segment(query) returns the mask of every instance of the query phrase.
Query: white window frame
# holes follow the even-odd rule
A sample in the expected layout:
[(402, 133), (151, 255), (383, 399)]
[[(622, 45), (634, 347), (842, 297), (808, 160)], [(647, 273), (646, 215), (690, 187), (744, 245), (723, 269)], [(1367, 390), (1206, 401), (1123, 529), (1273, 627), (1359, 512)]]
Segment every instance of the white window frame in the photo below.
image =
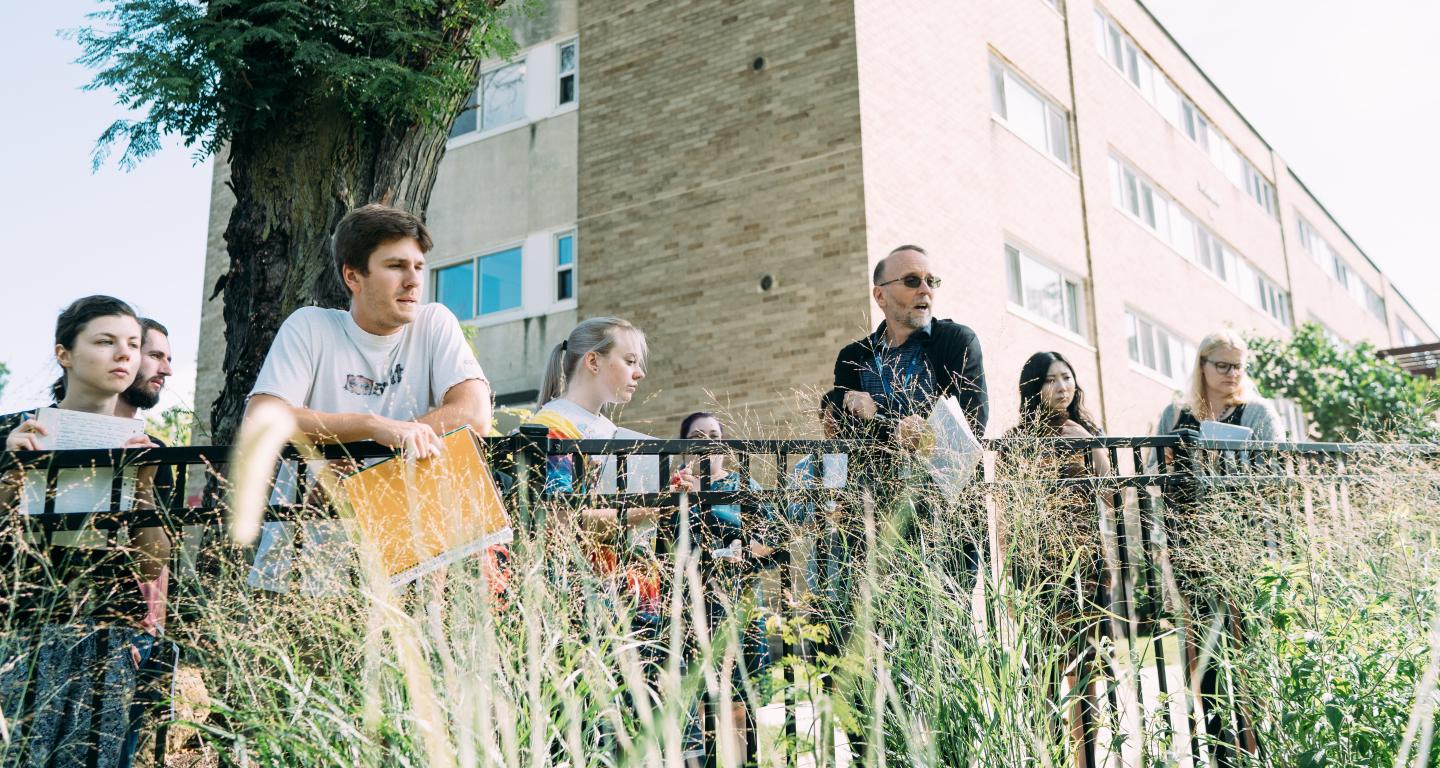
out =
[[(990, 58), (990, 78), (992, 118), (1031, 147), (1068, 172), (1074, 174), (1074, 151), (1070, 112), (992, 50)], [(1008, 94), (1012, 82), (1042, 104), (1042, 120), (1043, 146), (1036, 146), (1019, 125), (1011, 122)], [(1065, 154), (1063, 158), (1056, 156), (1053, 151), (1056, 145), (1055, 131), (1057, 122), (1064, 127), (1063, 145)]]
[(1383, 295), (1369, 286), (1341, 255), (1338, 249), (1334, 248), (1297, 209), (1296, 215), (1300, 244), (1327, 275), (1341, 286), (1366, 313), (1388, 325), (1388, 309)]
[[(1007, 282), (1007, 302), (1010, 310), (1065, 337), (1088, 346), (1088, 308), (1089, 302), (1087, 282), (1081, 277), (1036, 254), (1033, 250), (1012, 238), (1007, 238), (1003, 249)], [(1020, 262), (1026, 260), (1040, 268), (1053, 273), (1060, 282), (1062, 289), (1061, 296), (1062, 316), (1074, 316), (1076, 328), (1057, 322), (1025, 304), (1026, 287), (1023, 282), (1023, 268)], [(1018, 286), (1021, 296), (1017, 302), (1013, 289)]]
[[(1197, 353), (1195, 344), (1144, 313), (1126, 306), (1127, 357), (1133, 369), (1183, 391), (1187, 388)], [(1160, 365), (1162, 353), (1172, 370), (1167, 374)], [(1152, 362), (1145, 362), (1147, 348)], [(1147, 332), (1147, 339), (1139, 338), (1142, 331)], [(1132, 351), (1131, 338), (1136, 340)], [(1174, 359), (1176, 350), (1180, 359)]]
[[(555, 233), (552, 237), (552, 261), (553, 271), (550, 296), (553, 304), (563, 307), (574, 306), (578, 301), (578, 263), (579, 259), (577, 229), (567, 229)], [(567, 298), (558, 297), (559, 275), (568, 271), (571, 275), (571, 296)], [(571, 238), (571, 247), (572, 261), (567, 265), (559, 264), (560, 252), (560, 241), (567, 237)]]
[[(579, 64), (578, 37), (572, 37), (556, 42), (554, 47), (555, 55), (555, 68), (554, 83), (555, 87), (553, 103), (553, 107), (556, 112), (571, 110), (578, 107), (579, 95)], [(573, 72), (568, 73), (561, 71), (562, 51), (567, 46), (575, 46), (575, 68)], [(562, 91), (561, 81), (568, 75), (574, 77), (574, 98), (568, 102), (560, 102)]]
[(1419, 336), (1413, 332), (1405, 322), (1397, 319), (1397, 331), (1400, 342), (1400, 346), (1404, 347), (1421, 346), (1423, 343)]

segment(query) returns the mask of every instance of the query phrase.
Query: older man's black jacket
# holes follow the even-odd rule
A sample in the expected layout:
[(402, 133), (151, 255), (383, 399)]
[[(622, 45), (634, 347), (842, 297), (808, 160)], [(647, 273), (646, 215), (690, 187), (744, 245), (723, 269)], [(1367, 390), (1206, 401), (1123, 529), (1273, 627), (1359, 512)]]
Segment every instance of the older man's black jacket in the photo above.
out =
[[(982, 436), (988, 421), (988, 398), (980, 344), (974, 330), (950, 320), (934, 319), (931, 324), (929, 337), (919, 337), (933, 374), (939, 398), (955, 396), (977, 437)], [(882, 339), (886, 326), (883, 320), (875, 333), (850, 344), (841, 350), (835, 363), (834, 384), (836, 390), (864, 391), (860, 377), (862, 368), (873, 364), (877, 351), (877, 339)], [(847, 426), (869, 436), (888, 438), (895, 426), (879, 419), (867, 425), (852, 419)]]

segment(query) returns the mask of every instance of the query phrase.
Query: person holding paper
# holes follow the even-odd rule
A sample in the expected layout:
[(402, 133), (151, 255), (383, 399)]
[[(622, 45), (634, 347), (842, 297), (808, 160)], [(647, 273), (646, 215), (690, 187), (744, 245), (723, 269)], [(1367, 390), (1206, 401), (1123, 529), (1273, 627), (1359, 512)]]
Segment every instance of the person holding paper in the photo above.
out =
[[(46, 623), (33, 628), (29, 637), (6, 646), (33, 655), (33, 659), (0, 658), (0, 709), (7, 713), (10, 744), (24, 743), (30, 765), (128, 765), (124, 751), (142, 653), (159, 627), (139, 618), (148, 615), (137, 591), (127, 584), (108, 585), (93, 577), (114, 558), (113, 550), (103, 550), (105, 539), (82, 530), (76, 535), (54, 535), (52, 544), (66, 553), (59, 562), (68, 572), (51, 576), (84, 584), (88, 595), (109, 594), (104, 605), (94, 604), (92, 598), (75, 606), (84, 618), (64, 623)], [(152, 447), (138, 421), (113, 417), (119, 395), (133, 383), (140, 364), (142, 330), (133, 310), (122, 300), (100, 295), (77, 299), (58, 316), (55, 334), (55, 353), (63, 372), (52, 388), (55, 406), (0, 417), (6, 451), (71, 448)], [(23, 579), (52, 566), (27, 567), (25, 552), (54, 556), (16, 540), (20, 531), (9, 528), (0, 544), (0, 560)], [(153, 468), (139, 472), (131, 503), (153, 504)], [(0, 508), (13, 509), (25, 478), (8, 478), (0, 495)], [(137, 541), (142, 566), (162, 555)], [(34, 711), (24, 711), (22, 701), (36, 702)], [(71, 566), (81, 569), (76, 579), (68, 570)], [(62, 490), (56, 509), (67, 496)]]
[[(1213, 422), (1249, 431), (1245, 439), (1260, 441), (1282, 441), (1288, 438), (1285, 425), (1272, 404), (1260, 396), (1246, 371), (1248, 347), (1242, 336), (1224, 329), (1207, 335), (1199, 344), (1187, 400), (1168, 405), (1160, 416), (1156, 434), (1164, 435), (1186, 430), (1201, 434)], [(1186, 565), (1186, 549), (1193, 542), (1208, 540), (1202, 499), (1195, 483), (1176, 483), (1165, 494), (1167, 540), (1177, 589), (1189, 608), (1193, 625), (1187, 634), (1189, 671), (1193, 677), (1204, 650), (1198, 633), (1219, 613), (1226, 614), (1226, 624), (1237, 641), (1243, 640), (1243, 627), (1234, 609), (1226, 605), (1227, 600), (1203, 586), (1205, 579)], [(1228, 726), (1217, 702), (1224, 696), (1221, 674), (1212, 663), (1199, 672), (1199, 695), (1204, 711), (1205, 727), (1217, 746), (1220, 765), (1238, 764), (1231, 742), (1222, 737)], [(1247, 751), (1255, 754), (1258, 745), (1244, 709), (1236, 713), (1240, 745)]]
[[(1062, 486), (1053, 494), (1020, 491), (1016, 503), (1038, 505), (1046, 516), (1069, 518), (1056, 523), (1077, 534), (1071, 539), (1076, 549), (1082, 550), (1072, 571), (1069, 567), (1075, 552), (1057, 552), (1058, 561), (1043, 557), (1030, 563), (1015, 563), (1015, 577), (1028, 590), (1039, 590), (1045, 604), (1054, 606), (1054, 627), (1061, 630), (1060, 644), (1066, 649), (1066, 683), (1071, 692), (1083, 684), (1084, 690), (1074, 698), (1069, 724), (1077, 767), (1086, 767), (1085, 709), (1094, 712), (1097, 705), (1091, 668), (1081, 660), (1094, 661), (1090, 641), (1102, 611), (1095, 603), (1102, 569), (1095, 487), (1088, 484)], [(1071, 479), (1108, 476), (1111, 468), (1106, 450), (1099, 448), (1079, 452), (1063, 449), (1046, 438), (1088, 438), (1104, 434), (1084, 405), (1084, 395), (1072, 365), (1061, 353), (1037, 352), (1024, 363), (1019, 380), (1020, 410), (1018, 423), (1005, 437), (1024, 438), (1035, 442), (1008, 443), (1001, 451), (1000, 468), (1033, 480)], [(1058, 678), (1051, 694), (1058, 707), (1062, 698)], [(1101, 493), (1098, 501), (1108, 509), (1110, 501)], [(1053, 574), (1065, 574), (1063, 583), (1054, 579)], [(1022, 483), (1019, 488), (1033, 489), (1034, 483)]]
[[(441, 303), (421, 304), (427, 255), (434, 243), (422, 220), (408, 211), (371, 203), (348, 212), (337, 225), (332, 244), (335, 267), (351, 296), (348, 310), (304, 306), (291, 314), (280, 327), (250, 393), (246, 419), (277, 404), (291, 410), (302, 433), (319, 444), (371, 440), (423, 460), (441, 451), (441, 435), (467, 425), (482, 436), (491, 429), (492, 407), (490, 385), (454, 314)], [(305, 524), (304, 531), (311, 540), (301, 588), (312, 595), (331, 591), (345, 552), (339, 525), (328, 521)], [(294, 529), (278, 523), (266, 523), (250, 584), (266, 589), (287, 590), (291, 565), (280, 541)]]
[(1287, 439), (1287, 429), (1273, 404), (1260, 396), (1246, 370), (1248, 359), (1248, 347), (1242, 336), (1225, 330), (1208, 334), (1199, 346), (1186, 399), (1166, 406), (1159, 418), (1156, 434), (1163, 435), (1184, 429), (1200, 431), (1204, 422), (1211, 421), (1249, 429), (1248, 439), (1259, 441), (1283, 441)]
[(976, 436), (983, 436), (988, 419), (988, 400), (981, 348), (975, 332), (965, 325), (933, 318), (933, 304), (942, 280), (933, 274), (928, 254), (919, 246), (903, 244), (877, 263), (872, 276), (872, 297), (885, 316), (874, 333), (843, 348), (836, 359), (833, 386), (842, 393), (847, 432), (883, 439), (897, 439), (911, 450), (921, 445), (926, 428), (925, 421), (936, 398), (956, 397)]
[(332, 243), (337, 272), (350, 293), (349, 310), (303, 307), (288, 316), (278, 331), (252, 389), (247, 414), (263, 401), (276, 401), (292, 409), (301, 430), (316, 443), (332, 443), (371, 440), (424, 459), (440, 450), (440, 436), (466, 424), (481, 436), (489, 432), (492, 414), (490, 385), (454, 314), (441, 303), (422, 304), (426, 259), (434, 242), (422, 221), (411, 212), (373, 203), (349, 212), (338, 224)]

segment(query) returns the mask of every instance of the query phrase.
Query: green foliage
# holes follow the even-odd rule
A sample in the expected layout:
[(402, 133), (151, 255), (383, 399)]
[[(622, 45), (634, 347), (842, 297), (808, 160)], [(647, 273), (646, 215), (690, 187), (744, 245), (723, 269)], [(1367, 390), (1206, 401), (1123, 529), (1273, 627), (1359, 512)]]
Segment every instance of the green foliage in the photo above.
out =
[(447, 124), (462, 93), (474, 86), (475, 65), (483, 56), (508, 56), (516, 48), (503, 21), (502, 0), (250, 0), (115, 0), (110, 7), (90, 15), (96, 25), (70, 32), (84, 50), (79, 62), (99, 71), (88, 89), (113, 88), (121, 105), (144, 113), (143, 118), (116, 120), (100, 137), (93, 162), (98, 166), (116, 143), (125, 145), (120, 164), (127, 169), (159, 148), (162, 135), (176, 134), (201, 157), (212, 153), (234, 137), (266, 130), (301, 109), (328, 102), (363, 125), (383, 126), (394, 123)]
[(10, 372), (7, 365), (0, 361), (0, 394), (2, 394), (8, 381), (8, 377)]
[(1252, 337), (1247, 339), (1251, 350), (1251, 375), (1264, 396), (1289, 398), (1303, 409), (1311, 421), (1309, 438), (1327, 441), (1354, 441), (1368, 435), (1381, 434), (1404, 440), (1432, 442), (1440, 439), (1440, 427), (1435, 416), (1440, 407), (1440, 383), (1412, 376), (1391, 362), (1376, 357), (1374, 348), (1365, 342), (1346, 348), (1332, 342), (1318, 325), (1311, 323), (1302, 326), (1290, 340)]
[[(1260, 698), (1276, 710), (1267, 741), (1277, 763), (1312, 768), (1345, 765), (1388, 766), (1396, 763), (1430, 651), (1426, 628), (1435, 610), (1433, 591), (1425, 590), (1402, 597), (1393, 590), (1398, 580), (1378, 569), (1324, 591), (1314, 589), (1301, 568), (1275, 566), (1260, 578), (1258, 615), (1266, 621), (1255, 649), (1263, 658), (1258, 666), (1271, 668), (1270, 687)], [(1440, 764), (1440, 743), (1432, 743), (1428, 765)], [(1433, 687), (1424, 694), (1435, 700)]]
[(174, 406), (159, 414), (147, 417), (146, 433), (159, 437), (170, 446), (179, 446), (190, 445), (195, 423), (195, 412), (178, 406)]

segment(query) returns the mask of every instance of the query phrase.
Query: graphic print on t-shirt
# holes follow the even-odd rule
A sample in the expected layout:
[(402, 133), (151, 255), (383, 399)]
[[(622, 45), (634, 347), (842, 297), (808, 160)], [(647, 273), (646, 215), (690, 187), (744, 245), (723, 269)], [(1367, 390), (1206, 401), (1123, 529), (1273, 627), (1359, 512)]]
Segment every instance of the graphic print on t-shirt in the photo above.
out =
[(404, 366), (396, 362), (387, 380), (377, 382), (362, 374), (346, 374), (345, 379), (344, 389), (353, 394), (364, 396), (372, 395), (377, 396), (383, 395), (387, 388), (399, 384), (403, 379)]

